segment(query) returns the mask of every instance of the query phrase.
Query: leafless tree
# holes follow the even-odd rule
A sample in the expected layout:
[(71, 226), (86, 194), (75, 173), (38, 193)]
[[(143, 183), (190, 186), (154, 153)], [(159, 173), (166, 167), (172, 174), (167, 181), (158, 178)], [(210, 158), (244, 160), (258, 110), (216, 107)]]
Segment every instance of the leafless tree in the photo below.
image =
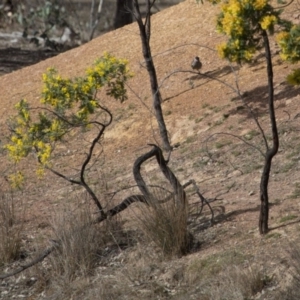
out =
[(162, 101), (162, 97), (159, 88), (156, 71), (151, 52), (150, 42), (151, 32), (151, 9), (155, 3), (155, 0), (145, 0), (146, 10), (146, 16), (143, 21), (138, 0), (133, 0), (133, 16), (137, 23), (139, 28), (142, 45), (142, 49), (147, 71), (149, 76), (153, 101), (153, 105), (155, 114), (157, 120), (163, 147), (164, 149), (168, 151), (172, 149), (169, 139), (161, 105)]

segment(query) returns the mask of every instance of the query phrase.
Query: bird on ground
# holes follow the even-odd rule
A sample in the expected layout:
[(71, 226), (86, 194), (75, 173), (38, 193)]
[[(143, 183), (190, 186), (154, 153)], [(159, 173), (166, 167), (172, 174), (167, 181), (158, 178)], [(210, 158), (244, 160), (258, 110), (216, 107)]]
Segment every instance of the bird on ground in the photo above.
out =
[(193, 60), (191, 64), (191, 66), (193, 70), (198, 70), (198, 71), (202, 68), (202, 64), (198, 56), (196, 56)]

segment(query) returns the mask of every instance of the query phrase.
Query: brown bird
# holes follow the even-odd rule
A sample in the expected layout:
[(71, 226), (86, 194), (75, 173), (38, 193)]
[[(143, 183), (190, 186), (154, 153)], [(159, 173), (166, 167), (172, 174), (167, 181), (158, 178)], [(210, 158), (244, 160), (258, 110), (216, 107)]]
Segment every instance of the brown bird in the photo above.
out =
[(198, 56), (196, 56), (193, 60), (191, 64), (191, 66), (193, 70), (198, 70), (198, 71), (202, 68), (202, 64)]

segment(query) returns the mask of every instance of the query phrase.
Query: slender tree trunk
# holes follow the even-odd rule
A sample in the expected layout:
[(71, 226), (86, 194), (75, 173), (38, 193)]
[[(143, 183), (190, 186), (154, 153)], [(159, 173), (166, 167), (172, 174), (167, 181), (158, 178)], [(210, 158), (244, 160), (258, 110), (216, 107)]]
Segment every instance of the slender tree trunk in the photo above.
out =
[(99, 0), (99, 3), (96, 15), (94, 21), (94, 13), (95, 3), (93, 0), (92, 3), (90, 15), (90, 25), (91, 31), (89, 40), (91, 41), (93, 39), (95, 31), (98, 25), (100, 20), (103, 3), (104, 0)]
[(132, 23), (132, 14), (133, 4), (133, 0), (117, 0), (117, 6), (115, 18), (114, 23), (114, 28), (116, 29), (124, 26), (128, 24)]
[(172, 148), (169, 141), (168, 134), (163, 114), (161, 105), (162, 99), (158, 84), (155, 66), (152, 57), (150, 45), (151, 25), (151, 16), (150, 18), (151, 10), (151, 6), (153, 6), (155, 1), (146, 0), (146, 14), (145, 23), (143, 23), (141, 15), (139, 8), (138, 0), (134, 0), (134, 9), (135, 11), (134, 16), (137, 22), (139, 27), (142, 45), (143, 56), (145, 60), (146, 66), (149, 76), (153, 101), (153, 105), (155, 114), (157, 120), (161, 138), (162, 140), (164, 150), (170, 151)]
[(266, 234), (268, 231), (269, 207), (268, 188), (271, 166), (273, 157), (277, 154), (279, 146), (279, 140), (276, 119), (274, 105), (274, 97), (273, 74), (273, 68), (272, 64), (270, 47), (267, 32), (263, 29), (262, 35), (264, 42), (267, 64), (268, 86), (268, 103), (270, 120), (272, 132), (272, 141), (273, 143), (272, 148), (267, 147), (264, 166), (260, 184), (260, 197), (261, 203), (259, 221), (259, 228), (260, 234)]

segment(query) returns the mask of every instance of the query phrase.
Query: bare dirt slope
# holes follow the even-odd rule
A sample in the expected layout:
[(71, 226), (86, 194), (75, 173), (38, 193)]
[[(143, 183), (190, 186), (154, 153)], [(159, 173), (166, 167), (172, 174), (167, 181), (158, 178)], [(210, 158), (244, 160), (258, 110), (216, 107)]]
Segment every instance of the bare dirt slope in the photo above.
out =
[[(277, 263), (285, 257), (285, 244), (297, 237), (299, 217), (299, 189), (296, 183), (300, 181), (299, 166), (299, 154), (300, 144), (298, 140), (299, 120), (296, 115), (300, 112), (299, 101), (299, 90), (286, 85), (285, 78), (293, 67), (281, 62), (274, 42), (272, 40), (272, 51), (275, 56), (274, 62), (276, 109), (281, 139), (280, 154), (275, 158), (270, 186), (271, 212), (271, 232), (269, 238), (260, 237), (257, 231), (259, 204), (258, 192), (261, 168), (263, 161), (259, 152), (237, 140), (232, 135), (243, 137), (255, 146), (262, 147), (263, 142), (251, 117), (228, 84), (235, 86), (238, 78), (239, 89), (247, 96), (246, 100), (260, 117), (264, 128), (269, 133), (266, 105), (267, 99), (267, 84), (264, 57), (260, 54), (251, 66), (233, 66), (235, 74), (227, 63), (218, 58), (215, 48), (223, 39), (215, 30), (215, 19), (219, 8), (206, 4), (198, 4), (193, 0), (188, 0), (180, 4), (165, 10), (153, 16), (151, 46), (164, 100), (163, 107), (172, 144), (180, 143), (179, 147), (173, 154), (170, 165), (183, 183), (192, 177), (196, 180), (207, 197), (213, 198), (220, 194), (219, 200), (213, 202), (215, 213), (219, 217), (217, 225), (204, 231), (194, 225), (195, 234), (203, 243), (200, 251), (173, 263), (188, 266), (195, 260), (214, 254), (236, 249), (251, 256), (251, 261), (266, 272), (268, 276), (278, 276), (275, 286), (279, 289), (286, 282), (279, 276), (290, 267)], [(0, 115), (2, 142), (7, 131), (5, 125), (7, 117), (13, 114), (13, 105), (23, 97), (37, 106), (41, 89), (41, 75), (49, 67), (55, 67), (63, 76), (78, 77), (105, 51), (129, 60), (134, 77), (129, 83), (128, 93), (129, 98), (123, 105), (108, 99), (102, 99), (112, 111), (116, 119), (104, 138), (105, 162), (94, 171), (95, 185), (106, 183), (109, 192), (134, 183), (130, 170), (136, 157), (148, 150), (147, 143), (156, 143), (159, 139), (156, 123), (151, 113), (151, 97), (147, 73), (144, 67), (137, 24), (133, 24), (104, 35), (85, 45), (21, 70), (0, 77), (1, 102)], [(49, 176), (46, 181), (37, 181), (31, 173), (24, 200), (30, 207), (28, 214), (29, 227), (37, 234), (34, 228), (50, 215), (50, 211), (65, 201), (67, 196), (73, 189), (61, 181)], [(213, 80), (207, 77), (190, 72), (190, 63), (196, 54), (204, 64), (201, 72), (218, 80)], [(155, 183), (160, 182), (154, 165), (146, 168), (148, 181)], [(65, 149), (71, 151), (69, 158), (74, 160), (80, 140), (73, 139)], [(3, 175), (7, 175), (6, 158), (2, 156)], [(295, 7), (290, 6), (286, 15), (292, 19)], [(62, 170), (68, 170), (68, 164), (61, 166)], [(294, 221), (285, 223), (283, 217)], [(79, 152), (84, 154), (84, 149), (79, 148)], [(191, 195), (191, 201), (196, 199)]]

